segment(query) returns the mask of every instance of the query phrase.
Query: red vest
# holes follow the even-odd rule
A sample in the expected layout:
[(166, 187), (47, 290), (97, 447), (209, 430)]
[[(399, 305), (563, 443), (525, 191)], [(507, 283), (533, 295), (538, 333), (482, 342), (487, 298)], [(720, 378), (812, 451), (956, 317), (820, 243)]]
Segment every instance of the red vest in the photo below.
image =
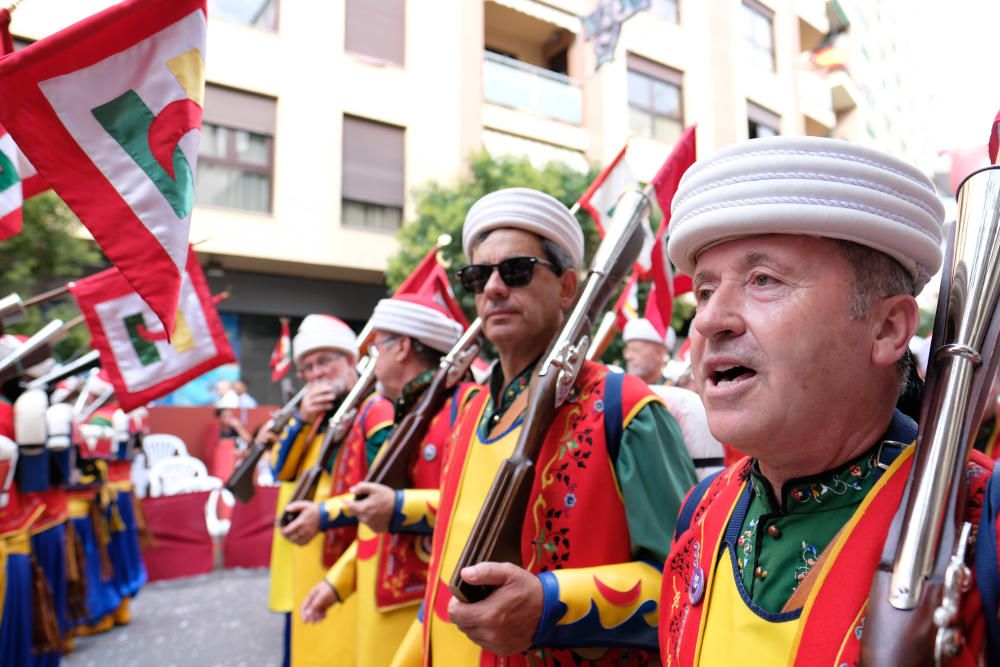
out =
[[(391, 424), (393, 420), (393, 403), (377, 392), (364, 400), (348, 433), (335, 455), (331, 475), (331, 497), (347, 493), (351, 487), (362, 481), (367, 474), (368, 466), (366, 447), (366, 438), (383, 424)], [(358, 529), (353, 525), (334, 528), (326, 531), (323, 560), (327, 567), (332, 566), (356, 538)]]
[[(584, 568), (633, 560), (625, 509), (611, 462), (605, 431), (605, 378), (609, 372), (606, 366), (586, 361), (576, 382), (574, 394), (556, 413), (538, 457), (532, 489), (522, 530), (521, 551), (523, 567), (534, 574), (562, 568)], [(472, 400), (456, 430), (457, 435), (446, 464), (438, 526), (447, 526), (457, 492), (462, 483), (461, 474), (488, 392), (483, 391)], [(568, 649), (550, 649), (546, 648), (502, 659), (483, 650), (482, 665), (577, 665), (581, 658)], [(432, 613), (447, 622), (447, 605), (450, 595), (444, 585), (453, 573), (438, 571), (446, 530), (435, 531), (431, 571), (436, 574), (439, 590)], [(620, 411), (616, 410), (624, 422), (641, 402), (655, 397), (648, 386), (634, 376), (626, 375), (623, 382)], [(587, 665), (644, 665), (656, 660), (656, 656), (640, 650), (614, 648)]]
[[(793, 663), (798, 667), (853, 665), (859, 663), (862, 632), (870, 587), (881, 556), (888, 528), (899, 505), (913, 462), (910, 450), (900, 455), (899, 466), (890, 469), (870, 494), (842, 534), (839, 552), (823, 579), (817, 581), (802, 612), (800, 634)], [(691, 516), (689, 528), (675, 539), (663, 571), (659, 632), (661, 658), (664, 665), (694, 665), (701, 625), (705, 622), (706, 577), (714, 572), (723, 537), (733, 509), (745, 490), (752, 460), (745, 458), (723, 471), (710, 483)], [(973, 587), (963, 598), (962, 614), (967, 632), (967, 642), (962, 654), (949, 665), (976, 665), (984, 640), (982, 605), (977, 588)], [(973, 451), (968, 468), (968, 498), (966, 519), (978, 525), (992, 461)]]
[[(359, 543), (358, 559), (369, 559), (377, 554), (379, 558), (376, 593), (376, 606), (383, 611), (420, 601), (424, 596), (427, 580), (432, 536), (410, 533), (384, 533), (380, 534), (369, 544)], [(412, 489), (434, 489), (440, 486), (441, 463), (445, 456), (454, 425), (466, 404), (480, 387), (472, 383), (463, 383), (457, 387), (439, 412), (433, 418), (423, 441), (413, 454), (409, 468)]]

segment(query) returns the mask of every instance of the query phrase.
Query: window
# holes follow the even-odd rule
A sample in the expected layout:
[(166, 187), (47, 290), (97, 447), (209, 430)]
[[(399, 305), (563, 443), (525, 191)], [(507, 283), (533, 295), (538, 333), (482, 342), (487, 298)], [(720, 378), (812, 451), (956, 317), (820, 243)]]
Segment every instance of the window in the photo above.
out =
[(640, 135), (668, 143), (674, 143), (678, 140), (683, 129), (682, 80), (682, 73), (658, 63), (628, 54), (628, 74), (629, 125), (630, 130)]
[(769, 71), (775, 71), (773, 24), (773, 12), (754, 0), (744, 0), (741, 9), (741, 15), (743, 26), (743, 34), (747, 49), (749, 60), (756, 66)]
[(748, 135), (750, 139), (771, 137), (776, 136), (780, 133), (780, 116), (748, 100), (747, 105), (748, 127)]
[(275, 99), (207, 84), (199, 150), (196, 190), (198, 204), (267, 213), (271, 211), (273, 163), (273, 141), (275, 122)]
[(345, 19), (345, 50), (352, 53), (403, 66), (405, 47), (405, 0), (346, 0)]
[(671, 22), (675, 24), (679, 24), (679, 4), (678, 0), (651, 0), (649, 11), (653, 15)]
[(278, 15), (278, 0), (208, 0), (207, 10), (210, 17), (215, 17), (242, 24), (272, 31), (277, 31)]
[(405, 194), (404, 175), (404, 148), (405, 132), (402, 128), (352, 116), (344, 115), (343, 122), (342, 225), (393, 231), (402, 225), (402, 212)]

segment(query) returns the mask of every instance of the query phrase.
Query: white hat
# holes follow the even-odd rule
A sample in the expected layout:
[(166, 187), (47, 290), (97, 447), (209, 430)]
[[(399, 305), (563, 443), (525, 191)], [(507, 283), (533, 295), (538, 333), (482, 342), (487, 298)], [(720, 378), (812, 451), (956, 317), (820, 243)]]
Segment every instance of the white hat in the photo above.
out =
[(625, 326), (623, 332), (623, 340), (626, 342), (637, 340), (646, 341), (665, 346), (665, 342), (664, 337), (660, 335), (650, 320), (643, 318), (629, 320)]
[(217, 401), (215, 407), (218, 409), (235, 409), (239, 408), (239, 397), (235, 391), (230, 390), (224, 393)]
[(551, 241), (566, 252), (572, 260), (574, 268), (583, 264), (584, 238), (579, 222), (563, 204), (548, 194), (528, 188), (509, 188), (490, 193), (477, 201), (468, 212), (463, 228), (463, 250), (467, 258), (471, 258), (472, 242), (484, 233), (499, 228), (513, 228), (528, 231)]
[(356, 336), (347, 324), (335, 317), (323, 314), (311, 314), (306, 316), (300, 325), (292, 342), (293, 356), (296, 363), (300, 362), (302, 357), (308, 353), (318, 349), (332, 349), (342, 352), (351, 358), (356, 360), (357, 352), (357, 345)]
[(698, 255), (714, 245), (739, 237), (767, 234), (794, 234), (848, 240), (874, 249), (895, 258), (914, 278), (918, 292), (940, 266), (944, 210), (929, 179), (917, 169), (884, 153), (838, 140), (812, 137), (775, 137), (744, 142), (724, 149), (687, 169), (673, 200), (668, 254), (679, 270), (692, 275)]
[(455, 346), (463, 331), (463, 327), (431, 298), (410, 294), (380, 300), (375, 308), (370, 322), (374, 330), (409, 336), (438, 351), (447, 353)]

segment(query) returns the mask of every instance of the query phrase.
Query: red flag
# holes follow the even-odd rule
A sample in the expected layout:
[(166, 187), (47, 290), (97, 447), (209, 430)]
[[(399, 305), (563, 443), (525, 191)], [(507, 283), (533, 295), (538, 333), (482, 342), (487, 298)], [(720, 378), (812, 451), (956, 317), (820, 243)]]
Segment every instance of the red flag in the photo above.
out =
[(680, 295), (692, 290), (692, 277), (682, 274), (674, 274), (669, 259), (666, 255), (665, 246), (662, 238), (657, 241), (652, 257), (652, 266), (650, 272), (653, 284), (649, 293), (646, 304), (645, 317), (651, 321), (660, 333), (665, 335), (672, 317), (672, 307), (673, 299)]
[(276, 382), (286, 375), (290, 368), (292, 363), (291, 348), (291, 339), (290, 335), (289, 322), (287, 318), (281, 318), (281, 333), (270, 358), (270, 365), (272, 372), (272, 381)]
[(616, 327), (620, 330), (624, 330), (625, 325), (631, 320), (638, 318), (638, 300), (637, 296), (638, 280), (638, 276), (633, 272), (627, 282), (618, 299), (615, 304), (614, 311), (616, 315)]
[(1000, 153), (1000, 112), (999, 110), (992, 125), (988, 145), (988, 149), (990, 164), (994, 165), (998, 164), (998, 153)]
[(662, 236), (670, 217), (670, 205), (683, 174), (696, 161), (696, 125), (691, 125), (685, 130), (669, 156), (651, 181), (656, 193), (656, 198), (664, 217), (663, 223), (657, 234), (658, 238)]
[(55, 34), (0, 59), (0, 98), (17, 102), (0, 105), (0, 121), (33, 165), (88, 228), (103, 251), (164, 325), (164, 331), (171, 333), (188, 253), (188, 241), (204, 89), (205, 0), (126, 0)]
[(421, 261), (416, 268), (396, 290), (395, 295), (414, 294), (430, 297), (450, 313), (453, 318), (465, 328), (469, 327), (469, 322), (457, 301), (446, 272), (439, 262), (437, 256), (439, 248), (435, 245)]
[(589, 213), (593, 219), (599, 233), (603, 238), (607, 226), (610, 221), (612, 211), (619, 197), (626, 188), (636, 181), (624, 157), (627, 149), (627, 143), (612, 161), (595, 179), (577, 201), (578, 205)]
[(70, 284), (69, 289), (76, 299), (91, 334), (93, 347), (99, 351), (102, 368), (106, 370), (123, 410), (130, 411), (168, 393), (217, 366), (236, 361), (215, 307), (204, 276), (193, 250), (189, 250), (185, 272), (182, 277), (173, 333), (169, 342), (160, 322), (118, 270), (112, 268)]

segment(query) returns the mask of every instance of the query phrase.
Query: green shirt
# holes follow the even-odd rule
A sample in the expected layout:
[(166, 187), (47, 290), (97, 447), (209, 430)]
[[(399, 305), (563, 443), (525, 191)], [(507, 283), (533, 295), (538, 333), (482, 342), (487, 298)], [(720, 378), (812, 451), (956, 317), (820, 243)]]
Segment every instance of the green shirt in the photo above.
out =
[[(617, 458), (614, 462), (615, 473), (622, 492), (633, 554), (638, 559), (648, 558), (662, 563), (668, 554), (677, 517), (685, 494), (697, 482), (692, 461), (684, 444), (680, 427), (661, 402), (655, 401), (643, 406), (624, 429)], [(523, 371), (506, 387), (502, 387), (503, 378), (499, 363), (493, 370), (490, 382), (490, 394), (480, 427), (490, 428), (498, 421), (528, 384), (534, 364)]]
[(770, 612), (779, 612), (830, 542), (851, 517), (880, 476), (878, 461), (879, 443), (864, 454), (834, 469), (817, 475), (789, 480), (782, 487), (780, 505), (768, 481), (762, 476), (755, 460), (751, 470), (752, 496), (736, 547), (737, 564), (744, 588), (755, 603)]

